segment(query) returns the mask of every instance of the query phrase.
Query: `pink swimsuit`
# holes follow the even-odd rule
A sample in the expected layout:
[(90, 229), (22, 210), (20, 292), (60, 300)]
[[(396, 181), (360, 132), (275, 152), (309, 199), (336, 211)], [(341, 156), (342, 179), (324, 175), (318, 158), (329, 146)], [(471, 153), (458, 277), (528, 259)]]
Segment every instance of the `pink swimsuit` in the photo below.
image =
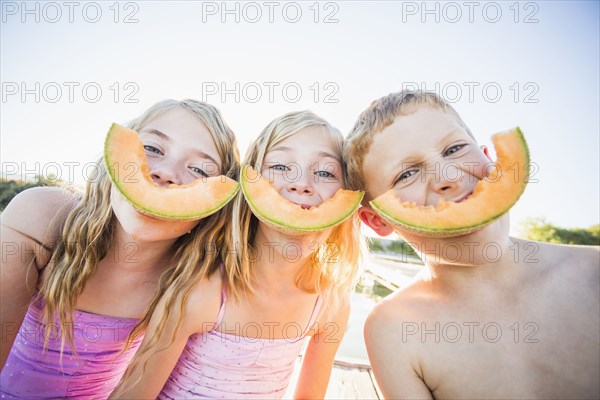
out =
[[(225, 310), (226, 294), (223, 290), (221, 308), (219, 312), (217, 322), (209, 332), (202, 334), (195, 334), (190, 337), (184, 350), (169, 378), (158, 397), (160, 399), (278, 399), (284, 395), (293, 371), (295, 362), (302, 349), (308, 331), (314, 324), (321, 305), (321, 296), (317, 298), (308, 326), (297, 337), (280, 339), (259, 339), (228, 334), (215, 330), (221, 323)], [(299, 334), (300, 327), (295, 325), (284, 332)]]
[(53, 333), (44, 352), (43, 349), (44, 325), (41, 320), (43, 301), (39, 299), (30, 305), (12, 347), (5, 365), (0, 375), (0, 394), (2, 399), (17, 398), (32, 399), (69, 398), (106, 399), (118, 383), (128, 364), (141, 342), (142, 337), (138, 338), (128, 350), (116, 358), (123, 347), (129, 333), (138, 320), (130, 318), (122, 318), (95, 314), (76, 310), (73, 314), (75, 354), (69, 344), (65, 343), (62, 359), (62, 369), (60, 363), (60, 341)]

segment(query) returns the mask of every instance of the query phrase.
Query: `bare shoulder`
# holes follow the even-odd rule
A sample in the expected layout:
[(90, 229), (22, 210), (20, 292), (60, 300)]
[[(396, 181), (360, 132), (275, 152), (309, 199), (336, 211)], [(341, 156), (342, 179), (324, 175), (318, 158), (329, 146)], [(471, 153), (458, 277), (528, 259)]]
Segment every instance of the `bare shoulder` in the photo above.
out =
[(211, 329), (217, 320), (222, 304), (222, 279), (221, 274), (217, 271), (209, 277), (204, 278), (198, 281), (191, 289), (185, 304), (185, 322), (189, 331), (194, 333), (205, 332)]
[(558, 272), (572, 275), (575, 272), (589, 278), (590, 277), (598, 276), (600, 272), (600, 247), (596, 246), (568, 245), (563, 245), (535, 242), (531, 242), (538, 250), (535, 261), (539, 260), (544, 268), (551, 268)]
[(436, 318), (442, 312), (440, 302), (436, 301), (436, 294), (432, 292), (429, 284), (418, 276), (412, 283), (388, 296), (377, 304), (367, 318), (364, 329), (366, 344), (372, 349), (381, 348), (382, 352), (389, 351), (391, 345), (397, 353), (406, 355), (411, 354), (418, 358), (420, 342), (405, 338), (405, 332), (416, 324)]
[(61, 226), (66, 216), (75, 204), (79, 196), (75, 191), (60, 187), (36, 187), (23, 191), (15, 196), (2, 213), (1, 220), (3, 226), (39, 243), (51, 246), (56, 240), (60, 234)]
[(407, 321), (414, 321), (415, 318), (425, 319), (429, 318), (432, 310), (431, 304), (435, 304), (435, 299), (436, 295), (432, 292), (429, 284), (418, 274), (416, 278), (408, 285), (388, 296), (377, 304), (370, 314), (367, 320), (367, 324), (379, 328), (389, 326), (398, 326)]
[(598, 284), (600, 280), (600, 247), (596, 246), (580, 246), (570, 245), (568, 246), (557, 246), (562, 253), (562, 264), (561, 268), (564, 272), (565, 275), (572, 274), (574, 270), (583, 283), (587, 284), (597, 292)]
[(568, 262), (575, 266), (583, 274), (585, 278), (589, 279), (597, 284), (600, 277), (600, 247), (596, 246), (560, 246), (563, 247), (567, 257), (573, 261)]
[(599, 298), (600, 266), (600, 248), (596, 246), (565, 245), (528, 241), (522, 241), (536, 250), (535, 258), (529, 259), (529, 263), (537, 264), (538, 268), (532, 269), (540, 279), (538, 281), (545, 285), (545, 289), (553, 292), (555, 296), (563, 295), (555, 298), (562, 298), (564, 302), (569, 302), (575, 295), (577, 299), (577, 306), (582, 307), (586, 304), (597, 304)]
[(588, 246), (571, 245), (567, 246), (559, 246), (564, 252), (567, 256), (572, 256), (578, 265), (587, 265), (593, 267), (597, 270), (600, 268), (599, 262), (600, 260), (600, 246)]

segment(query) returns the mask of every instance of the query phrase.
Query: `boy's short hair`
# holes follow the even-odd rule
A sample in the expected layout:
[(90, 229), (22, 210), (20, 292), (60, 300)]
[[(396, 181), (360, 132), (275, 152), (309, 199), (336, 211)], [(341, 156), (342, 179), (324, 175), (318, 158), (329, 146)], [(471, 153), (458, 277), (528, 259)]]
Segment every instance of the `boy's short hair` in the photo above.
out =
[(350, 189), (366, 191), (366, 184), (363, 177), (363, 161), (373, 141), (374, 135), (380, 132), (393, 123), (395, 118), (399, 115), (407, 115), (415, 112), (418, 105), (427, 105), (439, 108), (454, 115), (469, 135), (473, 137), (472, 133), (455, 110), (440, 96), (434, 92), (418, 90), (404, 90), (387, 95), (372, 102), (370, 106), (362, 112), (345, 141), (343, 155), (346, 166), (347, 181)]

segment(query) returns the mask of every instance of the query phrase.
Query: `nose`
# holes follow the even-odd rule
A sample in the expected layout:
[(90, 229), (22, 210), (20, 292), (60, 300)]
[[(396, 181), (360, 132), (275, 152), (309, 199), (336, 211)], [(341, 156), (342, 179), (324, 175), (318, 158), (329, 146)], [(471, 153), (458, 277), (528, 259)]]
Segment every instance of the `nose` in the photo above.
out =
[(288, 182), (287, 189), (289, 192), (293, 192), (298, 194), (302, 194), (311, 195), (314, 193), (314, 189), (308, 177), (303, 177), (303, 176), (298, 179), (294, 179)]
[(462, 175), (462, 170), (454, 163), (442, 163), (440, 166), (440, 170), (435, 172), (434, 176), (432, 180), (432, 187), (435, 192), (439, 194), (448, 193), (452, 193), (456, 188), (458, 190)]
[(160, 186), (164, 186), (166, 187), (172, 184), (180, 185), (182, 183), (175, 169), (167, 163), (164, 162), (154, 166), (151, 170), (150, 175), (154, 183)]

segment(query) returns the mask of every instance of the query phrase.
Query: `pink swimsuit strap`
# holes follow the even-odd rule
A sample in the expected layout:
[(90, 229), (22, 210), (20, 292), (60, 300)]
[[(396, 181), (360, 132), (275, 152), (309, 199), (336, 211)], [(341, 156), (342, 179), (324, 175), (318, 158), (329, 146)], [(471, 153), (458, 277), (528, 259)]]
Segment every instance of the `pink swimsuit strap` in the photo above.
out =
[(319, 294), (316, 301), (308, 324), (302, 334), (303, 338), (313, 326), (314, 325), (319, 314), (320, 309), (322, 304), (322, 298)]
[(255, 338), (221, 332), (215, 329), (223, 322), (227, 298), (227, 292), (225, 284), (221, 292), (222, 301), (215, 326), (208, 332), (195, 334), (190, 337), (175, 367), (158, 397), (159, 400), (183, 398), (206, 399), (244, 399), (251, 400), (280, 399), (284, 395), (299, 356), (308, 339), (307, 333), (313, 328), (322, 305), (322, 295), (317, 297), (307, 326), (298, 337), (276, 339), (268, 338)]
[(217, 318), (217, 320), (213, 326), (211, 330), (212, 331), (216, 330), (216, 329), (221, 323), (223, 319), (225, 310), (225, 306), (227, 298), (226, 292), (225, 288), (222, 288), (221, 293), (221, 305)]

